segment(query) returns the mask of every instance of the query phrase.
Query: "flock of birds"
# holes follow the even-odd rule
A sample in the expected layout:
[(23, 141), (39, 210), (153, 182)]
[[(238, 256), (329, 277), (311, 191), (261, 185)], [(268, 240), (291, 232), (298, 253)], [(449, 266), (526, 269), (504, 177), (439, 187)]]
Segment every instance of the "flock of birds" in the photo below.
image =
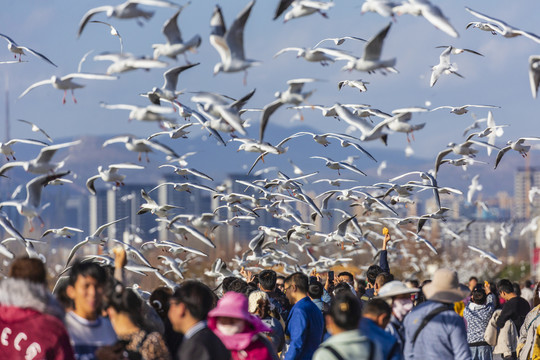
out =
[[(502, 144), (496, 139), (503, 135), (505, 125), (496, 125), (492, 113), (500, 106), (477, 104), (429, 108), (416, 106), (385, 111), (363, 104), (345, 104), (315, 105), (308, 102), (321, 80), (317, 78), (301, 78), (288, 80), (286, 90), (275, 93), (275, 99), (261, 109), (246, 106), (257, 90), (249, 90), (241, 99), (214, 92), (178, 90), (183, 72), (195, 72), (206, 59), (198, 58), (194, 64), (187, 59), (204, 41), (199, 34), (185, 41), (180, 30), (180, 15), (189, 11), (189, 6), (163, 0), (129, 0), (121, 4), (90, 9), (83, 15), (76, 35), (80, 38), (91, 23), (108, 26), (111, 35), (119, 38), (120, 51), (97, 54), (93, 60), (113, 62), (104, 73), (82, 73), (81, 68), (89, 53), (82, 59), (77, 72), (38, 81), (28, 86), (18, 97), (32, 96), (32, 91), (45, 85), (64, 91), (63, 104), (69, 90), (75, 103), (74, 90), (84, 87), (80, 80), (100, 80), (115, 81), (126, 72), (163, 69), (163, 85), (138, 94), (150, 101), (146, 106), (100, 103), (101, 107), (111, 110), (128, 110), (130, 120), (156, 124), (156, 130), (144, 137), (121, 135), (105, 140), (103, 147), (119, 143), (138, 155), (138, 163), (103, 164), (85, 183), (90, 196), (101, 190), (95, 186), (97, 179), (120, 188), (126, 181), (125, 170), (145, 171), (143, 156), (155, 151), (164, 156), (160, 168), (176, 173), (179, 182), (164, 182), (151, 189), (141, 189), (142, 204), (138, 214), (150, 213), (169, 234), (169, 240), (150, 240), (138, 246), (105, 236), (107, 229), (125, 218), (104, 224), (73, 247), (64, 263), (52, 265), (60, 278), (84, 246), (114, 244), (123, 246), (131, 256), (126, 269), (141, 274), (153, 274), (170, 287), (189, 270), (189, 261), (208, 256), (207, 251), (219, 247), (219, 239), (211, 234), (218, 227), (258, 224), (258, 232), (234, 259), (217, 259), (205, 275), (218, 278), (238, 273), (227, 267), (228, 260), (235, 261), (235, 268), (257, 269), (282, 265), (282, 272), (326, 270), (335, 265), (351, 263), (357, 254), (377, 255), (383, 227), (390, 228), (392, 256), (415, 260), (408, 263), (415, 269), (423, 266), (418, 253), (428, 259), (440, 252), (432, 243), (427, 230), (434, 221), (457, 239), (469, 230), (453, 231), (444, 223), (451, 210), (444, 206), (445, 196), (464, 195), (471, 204), (482, 187), (475, 176), (465, 196), (461, 190), (447, 186), (436, 177), (440, 167), (451, 165), (468, 168), (485, 163), (474, 158), (483, 149), (495, 157), (494, 169), (512, 149), (525, 157), (539, 137), (528, 135)], [(19, 167), (35, 176), (26, 186), (26, 199), (0, 199), (0, 208), (13, 207), (30, 223), (30, 237), (24, 237), (22, 229), (15, 228), (5, 212), (0, 209), (0, 224), (8, 235), (0, 244), (0, 255), (9, 260), (20, 251), (46, 259), (38, 250), (48, 236), (69, 237), (84, 230), (67, 226), (45, 230), (40, 236), (35, 225), (36, 217), (43, 226), (41, 196), (47, 186), (79, 182), (56, 154), (81, 145), (81, 140), (56, 144), (42, 126), (26, 120), (19, 120), (46, 140), (12, 139), (0, 144), (0, 151), (7, 160), (0, 168), (0, 183)], [(314, 47), (286, 47), (276, 52), (275, 58), (292, 52), (305, 61), (320, 63), (324, 72), (331, 63), (342, 62), (349, 78), (338, 82), (339, 89), (350, 87), (361, 93), (377, 82), (380, 75), (372, 75), (369, 82), (355, 78), (358, 73), (398, 76), (397, 58), (382, 58), (385, 40), (397, 25), (396, 15), (408, 14), (421, 17), (452, 38), (458, 38), (457, 31), (439, 7), (426, 0), (410, 0), (399, 3), (387, 0), (365, 0), (360, 12), (373, 12), (392, 20), (366, 39), (351, 35), (320, 40)], [(480, 111), (488, 110), (487, 118), (475, 120), (464, 132), (465, 140), (450, 143), (435, 156), (432, 171), (410, 171), (383, 182), (367, 185), (358, 184), (360, 178), (368, 175), (355, 162), (359, 156), (377, 164), (379, 176), (388, 164), (368, 149), (370, 140), (385, 143), (397, 133), (405, 134), (409, 143), (426, 125), (410, 123), (415, 114), (446, 110), (459, 117), (474, 109)], [(172, 147), (157, 141), (158, 137), (181, 143), (196, 126), (202, 128), (218, 144), (258, 155), (247, 172), (259, 175), (254, 181), (236, 181), (247, 190), (243, 193), (235, 193), (214, 181), (199, 164), (189, 166), (189, 153), (180, 156)], [(252, 9), (258, 4), (251, 0), (227, 28), (220, 5), (216, 5), (210, 17), (209, 41), (219, 55), (213, 74), (244, 72), (244, 83), (248, 83), (247, 72), (253, 66), (264, 66), (263, 62), (248, 58), (244, 35)], [(326, 156), (312, 155), (311, 159), (322, 160), (337, 176), (320, 178), (319, 172), (305, 172), (291, 161), (295, 175), (288, 176), (289, 169), (263, 168), (261, 164), (286, 153), (299, 137), (311, 137), (316, 144), (324, 147), (340, 145), (356, 154), (346, 159), (335, 160)], [(172, 15), (161, 27), (167, 43), (154, 44), (152, 56), (135, 56), (124, 51), (124, 41), (116, 27), (120, 19), (131, 19), (141, 24), (153, 17), (152, 7), (166, 8)], [(334, 127), (346, 129), (323, 133), (307, 131), (296, 132), (273, 144), (264, 140), (268, 126), (282, 106), (302, 119), (307, 110), (320, 110), (322, 117), (340, 120)], [(213, 213), (185, 214), (176, 204), (159, 204), (153, 192), (164, 185), (178, 191), (206, 191), (220, 203)], [(333, 7), (342, 6), (332, 1), (280, 0), (273, 19), (282, 18), (286, 22), (307, 16), (328, 17)], [(467, 27), (508, 38), (522, 36), (539, 44), (540, 37), (475, 10), (465, 8), (473, 21)], [(429, 84), (432, 88), (445, 74), (462, 77), (451, 57), (465, 54), (485, 56), (476, 50), (444, 45), (437, 65), (433, 66)], [(2, 35), (16, 60), (0, 62), (30, 67), (38, 59), (56, 67), (47, 55), (15, 42), (16, 34)], [(437, 206), (426, 213), (407, 217), (407, 205), (414, 202), (419, 193), (428, 194)], [(529, 67), (532, 96), (536, 97), (540, 79), (540, 55), (530, 55)], [(40, 151), (32, 160), (16, 160), (13, 149), (18, 143), (33, 145)], [(258, 220), (263, 211), (283, 221), (284, 228), (270, 227)], [(488, 250), (469, 245), (470, 257), (475, 253), (498, 264), (503, 262)], [(326, 234), (316, 229), (321, 219), (338, 219), (336, 228)], [(109, 264), (113, 261), (108, 254), (85, 255), (86, 260)], [(356, 55), (339, 47), (345, 42), (359, 44), (363, 50)], [(163, 249), (155, 260), (144, 254), (153, 249)], [(307, 188), (313, 183), (326, 189), (317, 194)], [(259, 127), (257, 139), (248, 136), (248, 129)], [(414, 254), (406, 243), (418, 243), (421, 247)], [(186, 239), (198, 240), (201, 246), (186, 246)], [(219, 219), (219, 209), (227, 209), (228, 218)], [(251, 113), (261, 117), (259, 124), (250, 120)], [(164, 59), (186, 64), (171, 67)], [(299, 208), (309, 209), (309, 215), (299, 212)], [(302, 256), (310, 259), (301, 265)], [(331, 42), (334, 47), (322, 47)]]

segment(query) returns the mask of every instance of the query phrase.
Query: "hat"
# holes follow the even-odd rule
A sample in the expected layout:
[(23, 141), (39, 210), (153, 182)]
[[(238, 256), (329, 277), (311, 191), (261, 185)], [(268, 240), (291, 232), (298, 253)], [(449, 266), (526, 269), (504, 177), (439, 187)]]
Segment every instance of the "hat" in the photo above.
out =
[(218, 302), (216, 308), (212, 309), (208, 314), (209, 321), (209, 325), (218, 317), (226, 317), (242, 319), (250, 324), (256, 332), (268, 332), (272, 330), (262, 322), (261, 319), (256, 316), (248, 312), (248, 299), (242, 294), (234, 292), (227, 292)]
[(402, 295), (415, 293), (421, 290), (417, 288), (410, 288), (406, 286), (403, 282), (396, 280), (387, 283), (383, 285), (380, 289), (378, 293), (378, 298), (387, 298)]
[(469, 288), (459, 283), (457, 272), (449, 269), (442, 268), (437, 270), (434, 274), (432, 282), (424, 286), (422, 290), (426, 298), (426, 299), (445, 303), (452, 303), (461, 301), (470, 294)]

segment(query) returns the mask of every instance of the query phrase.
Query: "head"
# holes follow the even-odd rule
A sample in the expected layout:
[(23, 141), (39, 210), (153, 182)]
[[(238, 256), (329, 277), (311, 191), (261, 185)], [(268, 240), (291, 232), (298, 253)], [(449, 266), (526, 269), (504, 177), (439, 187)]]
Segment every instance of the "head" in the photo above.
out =
[(373, 320), (380, 328), (384, 329), (387, 325), (390, 320), (392, 310), (390, 306), (387, 302), (379, 298), (375, 298), (370, 300), (364, 305), (363, 312), (363, 317)]
[(309, 283), (308, 292), (308, 296), (312, 299), (321, 299), (321, 298), (323, 294), (323, 286), (320, 282), (316, 281), (313, 281), (310, 285)]
[(277, 275), (275, 271), (271, 270), (263, 270), (263, 271), (259, 273), (258, 277), (259, 281), (259, 288), (264, 291), (272, 291), (275, 289), (276, 285), (276, 281)]
[(237, 278), (230, 283), (229, 287), (229, 291), (235, 292), (243, 294), (246, 294), (248, 289), (248, 285), (247, 282), (241, 279)]
[(471, 301), (476, 304), (481, 305), (487, 304), (486, 303), (487, 296), (483, 287), (481, 286), (477, 286), (472, 290), (471, 295)]
[(474, 276), (473, 276), (471, 277), (470, 278), (468, 284), (469, 289), (472, 291), (476, 287), (478, 283), (478, 279)]
[(376, 279), (374, 285), (374, 294), (377, 295), (382, 286), (383, 286), (388, 282), (392, 280), (392, 278), (390, 274), (385, 272), (381, 273), (376, 277)]
[(521, 295), (521, 289), (519, 283), (516, 282), (512, 283), (512, 284), (514, 288), (514, 292), (519, 298)]
[(230, 291), (230, 286), (233, 281), (237, 279), (237, 277), (233, 276), (228, 276), (230, 277), (225, 277), (222, 281), (222, 289), (223, 293)]
[(136, 293), (132, 290), (124, 287), (121, 283), (116, 280), (111, 280), (104, 286), (102, 305), (103, 303), (103, 309), (107, 314), (117, 334), (122, 334), (122, 329), (120, 326), (121, 319), (129, 320), (132, 324), (139, 328), (144, 328), (142, 301)]
[(47, 285), (46, 280), (46, 271), (44, 263), (40, 259), (34, 258), (24, 257), (16, 258), (11, 264), (9, 270), (8, 277), (16, 279), (26, 280), (27, 281), (44, 285)]
[(283, 292), (284, 288), (284, 285), (285, 277), (280, 275), (276, 277), (276, 288)]
[(96, 320), (100, 312), (103, 293), (103, 288), (107, 280), (107, 274), (104, 268), (95, 263), (89, 262), (82, 262), (78, 260), (73, 263), (70, 273), (66, 290), (66, 294), (73, 301), (73, 311), (79, 316), (88, 320)]
[(326, 319), (326, 326), (329, 333), (335, 335), (345, 331), (354, 330), (358, 329), (359, 322), (362, 314), (362, 310), (360, 302), (357, 297), (350, 293), (343, 292), (334, 297), (331, 303), (328, 313), (325, 317)]
[(333, 293), (335, 296), (342, 292), (348, 292), (352, 293), (352, 290), (349, 284), (345, 282), (340, 282), (342, 283), (338, 283), (334, 288)]
[(349, 272), (340, 272), (338, 275), (338, 280), (341, 282), (345, 282), (349, 284), (353, 289), (354, 287), (354, 276)]
[(309, 279), (306, 275), (300, 272), (297, 272), (292, 274), (285, 279), (284, 286), (284, 292), (287, 298), (291, 304), (295, 304), (298, 301), (307, 296), (308, 290), (308, 283)]
[(269, 298), (266, 292), (258, 290), (259, 291), (254, 291), (249, 295), (248, 300), (249, 307), (248, 309), (250, 313), (259, 316), (262, 320), (268, 317), (270, 313), (270, 303)]
[(184, 334), (194, 325), (200, 321), (206, 320), (209, 312), (212, 308), (214, 303), (214, 296), (210, 288), (201, 282), (192, 280), (183, 282), (181, 286), (175, 291), (171, 297), (169, 304), (169, 311), (168, 316), (174, 330)]
[(171, 289), (164, 286), (162, 286), (155, 289), (152, 293), (149, 299), (150, 304), (158, 314), (163, 321), (168, 317), (169, 303), (171, 297), (173, 293)]
[(223, 71), (224, 69), (223, 65), (222, 63), (218, 63), (214, 66), (213, 75), (215, 76), (219, 73)]
[(501, 279), (497, 284), (497, 289), (500, 297), (506, 300), (508, 300), (516, 296), (513, 285), (508, 279)]
[(382, 269), (380, 266), (376, 265), (371, 265), (368, 269), (366, 275), (367, 280), (370, 287), (373, 287), (377, 276), (384, 271)]

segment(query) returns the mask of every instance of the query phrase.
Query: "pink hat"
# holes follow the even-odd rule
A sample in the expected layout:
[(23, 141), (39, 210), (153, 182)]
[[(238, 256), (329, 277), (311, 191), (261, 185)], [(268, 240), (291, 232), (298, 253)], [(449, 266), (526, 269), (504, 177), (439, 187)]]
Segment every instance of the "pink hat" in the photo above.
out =
[(268, 332), (272, 330), (262, 322), (260, 318), (248, 312), (248, 299), (242, 294), (234, 292), (227, 292), (218, 302), (216, 308), (212, 309), (208, 314), (209, 325), (214, 323), (214, 320), (219, 317), (226, 317), (242, 319), (249, 323), (255, 332)]

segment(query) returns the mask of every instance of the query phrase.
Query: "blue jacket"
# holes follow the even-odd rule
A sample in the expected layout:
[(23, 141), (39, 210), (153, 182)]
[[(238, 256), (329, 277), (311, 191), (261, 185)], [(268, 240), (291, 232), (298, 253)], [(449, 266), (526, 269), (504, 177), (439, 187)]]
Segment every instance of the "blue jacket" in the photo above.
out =
[(444, 304), (438, 302), (430, 301), (426, 301), (415, 308), (405, 317), (403, 322), (405, 329), (405, 342), (404, 353), (405, 359), (440, 359), (471, 360), (471, 353), (468, 345), (464, 320), (455, 311), (445, 311), (433, 317), (419, 334), (414, 345), (412, 343), (412, 339), (415, 333), (422, 321), (429, 313)]
[(315, 351), (321, 343), (323, 334), (324, 322), (322, 314), (318, 307), (307, 296), (298, 301), (291, 309), (287, 322), (286, 333), (290, 338), (289, 347), (284, 359), (287, 360), (311, 360)]
[(371, 340), (377, 344), (382, 351), (382, 358), (385, 360), (399, 360), (403, 359), (400, 347), (397, 340), (394, 336), (378, 326), (373, 320), (363, 317), (362, 318), (359, 327), (360, 331), (365, 335)]

